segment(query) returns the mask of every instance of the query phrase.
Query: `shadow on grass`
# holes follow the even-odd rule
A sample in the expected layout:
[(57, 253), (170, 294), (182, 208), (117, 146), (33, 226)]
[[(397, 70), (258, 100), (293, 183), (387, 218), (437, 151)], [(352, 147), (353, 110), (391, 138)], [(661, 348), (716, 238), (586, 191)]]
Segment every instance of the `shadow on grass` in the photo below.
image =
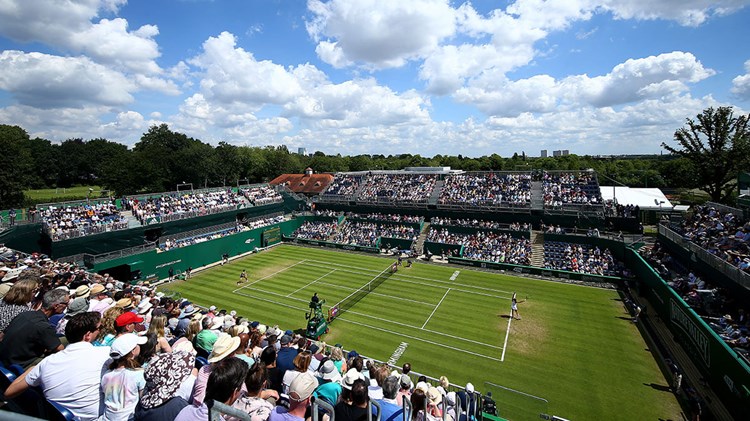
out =
[(669, 386), (652, 383), (643, 383), (644, 386), (649, 386), (654, 389), (657, 390), (665, 392), (671, 392), (671, 388)]
[(510, 315), (506, 314), (502, 314), (498, 316), (502, 318), (509, 319), (510, 317)]
[(616, 301), (620, 301), (620, 302), (624, 301), (620, 298), (613, 298), (610, 300)]
[(632, 322), (633, 320), (633, 318), (632, 317), (616, 316), (616, 318), (627, 321)]

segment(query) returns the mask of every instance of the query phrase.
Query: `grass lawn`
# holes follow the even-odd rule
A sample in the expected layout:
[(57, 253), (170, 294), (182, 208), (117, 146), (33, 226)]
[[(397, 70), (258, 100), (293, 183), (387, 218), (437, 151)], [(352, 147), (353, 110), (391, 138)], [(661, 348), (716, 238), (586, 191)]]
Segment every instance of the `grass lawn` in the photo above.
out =
[(99, 186), (75, 186), (77, 187), (54, 189), (45, 189), (27, 190), (23, 192), (27, 197), (33, 200), (48, 200), (52, 201), (59, 198), (66, 198), (66, 200), (85, 199), (91, 187), (94, 191), (91, 197), (93, 199), (98, 198), (101, 187)]
[[(461, 385), (471, 381), (479, 391), (492, 391), (501, 416), (514, 420), (538, 419), (541, 412), (575, 420), (628, 419), (681, 419), (681, 411), (655, 361), (615, 291), (524, 278), (457, 267), (415, 263), (411, 268), (402, 268), (331, 323), (329, 333), (322, 338), (329, 344), (340, 343), (347, 349), (381, 361), (388, 361), (400, 347), (403, 351), (395, 365), (411, 362), (415, 371), (434, 377), (446, 375), (452, 383)], [(162, 289), (176, 292), (202, 306), (216, 305), (251, 319), (293, 330), (304, 329), (308, 302), (314, 292), (327, 301), (325, 310), (374, 278), (392, 263), (394, 259), (286, 245), (281, 246), (197, 274), (190, 280), (164, 285)], [(518, 294), (521, 320), (510, 320), (510, 297), (515, 290)], [(250, 282), (237, 286), (241, 269), (248, 269)]]

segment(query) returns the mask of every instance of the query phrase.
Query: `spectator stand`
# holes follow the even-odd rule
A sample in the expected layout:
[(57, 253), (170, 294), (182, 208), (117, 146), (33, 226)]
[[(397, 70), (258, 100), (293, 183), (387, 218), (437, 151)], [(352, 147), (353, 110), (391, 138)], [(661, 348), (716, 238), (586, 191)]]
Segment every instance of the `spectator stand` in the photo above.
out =
[(211, 188), (188, 191), (177, 191), (125, 197), (123, 203), (143, 225), (147, 225), (192, 218), (246, 208), (250, 205), (249, 201), (236, 191), (238, 189), (226, 188)]
[(104, 199), (94, 199), (87, 201), (75, 201), (43, 204), (37, 205), (37, 218), (42, 224), (42, 230), (53, 241), (62, 241), (74, 238), (114, 231), (128, 229), (128, 223), (126, 219), (121, 213), (117, 201), (110, 198)]
[(326, 202), (347, 202), (354, 201), (362, 185), (364, 177), (368, 173), (336, 173), (334, 179), (317, 199)]
[(268, 185), (256, 185), (254, 186), (244, 186), (239, 188), (239, 192), (254, 206), (260, 206), (277, 203), (283, 203), (283, 196), (272, 187)]
[(377, 171), (368, 175), (356, 198), (357, 203), (372, 204), (383, 206), (426, 207), (428, 201), (439, 178), (438, 174), (398, 171)]
[(601, 191), (596, 173), (592, 170), (575, 172), (565, 171), (542, 171), (542, 193), (545, 212), (551, 215), (571, 213), (593, 214), (601, 217), (605, 215)]
[(438, 201), (437, 208), (474, 211), (478, 210), (485, 211), (522, 212), (529, 213), (531, 206), (531, 173), (527, 172), (467, 172), (460, 174), (450, 174), (446, 176)]
[(727, 207), (718, 207), (712, 203), (707, 203), (706, 206), (694, 208), (693, 215), (688, 217), (680, 224), (675, 223), (659, 225), (659, 238), (672, 253), (684, 260), (686, 256), (697, 264), (700, 270), (711, 275), (721, 285), (744, 295), (750, 293), (750, 267), (744, 259), (750, 259), (750, 248), (747, 243), (750, 239), (750, 222), (744, 219), (740, 210)]

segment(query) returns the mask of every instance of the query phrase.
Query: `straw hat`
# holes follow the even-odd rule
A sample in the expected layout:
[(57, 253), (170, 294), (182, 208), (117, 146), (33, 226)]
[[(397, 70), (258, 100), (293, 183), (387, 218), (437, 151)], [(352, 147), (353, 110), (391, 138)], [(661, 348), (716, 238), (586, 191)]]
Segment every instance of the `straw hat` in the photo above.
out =
[(213, 346), (212, 352), (207, 359), (209, 363), (215, 363), (234, 353), (239, 346), (241, 341), (239, 337), (232, 337), (225, 333), (221, 333)]

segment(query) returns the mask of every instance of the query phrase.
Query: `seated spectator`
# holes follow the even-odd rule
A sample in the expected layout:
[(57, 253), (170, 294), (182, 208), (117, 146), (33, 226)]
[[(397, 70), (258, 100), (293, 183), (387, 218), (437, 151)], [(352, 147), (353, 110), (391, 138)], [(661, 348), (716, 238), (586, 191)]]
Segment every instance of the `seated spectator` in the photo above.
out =
[(368, 177), (357, 199), (365, 201), (377, 201), (382, 200), (394, 202), (410, 202), (415, 203), (426, 202), (432, 192), (437, 179), (437, 175), (429, 174), (373, 174)]
[(389, 376), (384, 379), (382, 384), (383, 394), (383, 398), (376, 401), (380, 404), (381, 413), (380, 416), (381, 421), (399, 421), (403, 416), (403, 408), (398, 403), (396, 399), (399, 389), (399, 379), (395, 376)]
[(18, 395), (30, 386), (41, 388), (46, 398), (65, 407), (81, 420), (96, 420), (102, 415), (101, 406), (100, 389), (102, 374), (110, 357), (110, 347), (93, 347), (90, 342), (95, 339), (101, 316), (95, 312), (86, 312), (73, 317), (67, 325), (65, 335), (70, 345), (62, 351), (48, 357), (16, 379), (8, 388), (5, 394), (8, 399)]
[(55, 289), (47, 292), (44, 296), (41, 310), (20, 313), (10, 323), (4, 332), (3, 340), (0, 344), (0, 363), (6, 366), (17, 364), (25, 368), (35, 364), (37, 360), (55, 352), (61, 351), (63, 346), (58, 337), (53, 326), (49, 322), (50, 317), (57, 314), (62, 314), (68, 305), (69, 295), (67, 290)]
[(311, 353), (308, 351), (303, 351), (296, 355), (293, 361), (294, 369), (286, 370), (282, 380), (283, 388), (284, 393), (288, 393), (289, 386), (294, 379), (300, 374), (308, 371), (312, 357)]
[[(193, 404), (197, 406), (204, 404), (204, 397), (206, 397), (208, 380), (215, 366), (224, 359), (233, 359), (234, 354), (240, 343), (240, 339), (232, 337), (225, 333), (221, 333), (214, 345), (211, 353), (208, 358), (209, 364), (205, 365), (199, 370), (198, 375), (193, 388)], [(246, 365), (243, 360), (242, 364)]]
[(305, 221), (292, 235), (292, 237), (322, 241), (326, 241), (336, 230), (338, 226), (336, 222), (316, 221)]
[(100, 328), (97, 336), (93, 344), (96, 346), (105, 346), (109, 347), (114, 340), (117, 334), (116, 325), (116, 320), (126, 311), (120, 307), (111, 307), (105, 311), (100, 323)]
[(147, 338), (130, 333), (119, 337), (113, 341), (110, 352), (112, 361), (109, 365), (109, 371), (101, 378), (101, 386), (104, 402), (104, 419), (111, 421), (119, 420), (126, 421), (132, 417), (146, 383), (141, 365), (137, 359), (140, 353), (140, 345), (147, 343)]
[(447, 175), (438, 200), (438, 204), (457, 204), (475, 206), (526, 205), (531, 202), (531, 174), (466, 173)]
[(175, 419), (175, 421), (202, 421), (210, 419), (210, 411), (213, 406), (215, 401), (231, 406), (239, 398), (244, 381), (248, 371), (248, 367), (245, 362), (236, 358), (227, 358), (217, 363), (211, 372), (206, 385), (205, 392), (205, 397), (202, 397), (200, 404), (187, 406), (182, 409)]
[(341, 379), (341, 375), (331, 360), (326, 360), (320, 367), (318, 371), (318, 377), (320, 381), (320, 385), (315, 390), (316, 398), (323, 399), (333, 406), (337, 403), (342, 391), (341, 385), (339, 382)]
[(38, 281), (31, 279), (26, 279), (18, 281), (12, 285), (0, 303), (0, 336), (15, 317), (22, 313), (32, 311), (31, 304), (39, 284)]
[(293, 380), (289, 389), (289, 398), (290, 404), (288, 409), (283, 406), (276, 406), (269, 416), (269, 421), (304, 421), (306, 412), (312, 395), (318, 385), (317, 379), (310, 373), (302, 373)]
[[(262, 397), (263, 388), (267, 385), (267, 372), (265, 364), (259, 362), (252, 365), (249, 370), (245, 380), (245, 384), (247, 391), (243, 393), (233, 406), (249, 414), (252, 421), (266, 421), (274, 409), (274, 405), (269, 400)], [(275, 400), (279, 399), (277, 394), (272, 397)], [(286, 392), (288, 395), (288, 388)]]
[(345, 197), (354, 195), (359, 188), (362, 177), (358, 175), (341, 174), (337, 174), (332, 182), (328, 185), (326, 189), (322, 194), (324, 196), (341, 196)]
[[(343, 387), (351, 391), (349, 394), (351, 401), (341, 401), (334, 406), (335, 419), (342, 421), (366, 421), (368, 416), (367, 411), (369, 401), (367, 384), (364, 379), (358, 378), (351, 383), (351, 385), (345, 382)], [(348, 371), (346, 376), (351, 378)], [(349, 370), (355, 372), (357, 370)]]
[(170, 353), (158, 354), (151, 360), (149, 365), (144, 372), (144, 377), (146, 381), (146, 387), (136, 408), (134, 419), (140, 421), (174, 420), (181, 410), (189, 405), (186, 399), (178, 395), (180, 385), (189, 377), (195, 366), (195, 356), (191, 353), (180, 351)]

